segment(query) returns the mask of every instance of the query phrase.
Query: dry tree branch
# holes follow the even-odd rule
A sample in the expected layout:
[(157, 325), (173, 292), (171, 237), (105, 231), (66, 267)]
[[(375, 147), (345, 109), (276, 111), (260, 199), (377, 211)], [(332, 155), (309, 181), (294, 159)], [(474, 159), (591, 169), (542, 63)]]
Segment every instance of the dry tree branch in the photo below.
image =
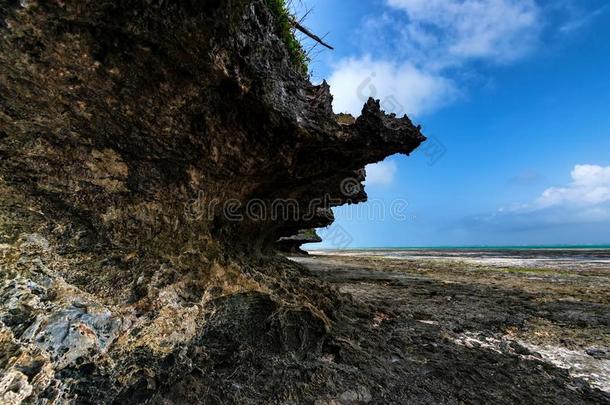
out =
[(299, 22), (294, 19), (291, 19), (291, 22), (295, 29), (296, 29), (320, 44), (329, 49), (334, 50), (334, 48), (326, 43), (320, 37), (313, 33), (308, 29), (300, 24)]

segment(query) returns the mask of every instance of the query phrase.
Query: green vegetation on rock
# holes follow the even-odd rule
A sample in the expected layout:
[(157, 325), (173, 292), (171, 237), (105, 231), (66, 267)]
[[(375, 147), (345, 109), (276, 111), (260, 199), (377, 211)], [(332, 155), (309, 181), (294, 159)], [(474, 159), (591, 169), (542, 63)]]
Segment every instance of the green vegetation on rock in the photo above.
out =
[(300, 73), (307, 77), (309, 59), (301, 44), (294, 34), (292, 22), (294, 17), (290, 12), (286, 0), (267, 0), (270, 9), (276, 19), (276, 24), (279, 36), (283, 41), (289, 53), (292, 62)]

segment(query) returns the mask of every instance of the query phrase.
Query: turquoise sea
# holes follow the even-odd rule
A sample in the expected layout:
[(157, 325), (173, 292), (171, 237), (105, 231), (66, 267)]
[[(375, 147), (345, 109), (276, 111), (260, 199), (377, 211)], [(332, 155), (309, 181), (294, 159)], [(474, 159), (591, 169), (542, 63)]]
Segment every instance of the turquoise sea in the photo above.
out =
[(310, 250), (312, 254), (350, 256), (354, 257), (365, 256), (383, 257), (392, 259), (415, 260), (419, 259), (432, 260), (452, 260), (484, 265), (501, 266), (559, 268), (564, 269), (610, 269), (610, 245), (581, 245), (575, 246), (553, 245), (551, 246), (472, 246), (454, 247), (450, 246), (432, 247), (419, 247), (357, 248), (334, 250)]
[(342, 250), (353, 250), (355, 251), (364, 250), (368, 251), (373, 250), (588, 250), (593, 249), (610, 250), (610, 245), (521, 245), (499, 246), (489, 246), (482, 245), (478, 246), (432, 246), (410, 247), (361, 247), (341, 249)]

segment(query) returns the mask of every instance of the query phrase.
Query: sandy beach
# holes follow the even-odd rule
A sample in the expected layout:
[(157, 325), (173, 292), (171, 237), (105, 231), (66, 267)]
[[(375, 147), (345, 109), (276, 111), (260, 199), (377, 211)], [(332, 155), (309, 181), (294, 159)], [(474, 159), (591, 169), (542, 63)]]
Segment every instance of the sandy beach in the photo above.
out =
[(338, 254), (326, 252), (326, 254), (291, 258), (309, 269), (313, 276), (331, 284), (340, 291), (369, 306), (374, 315), (369, 321), (388, 347), (380, 346), (376, 350), (387, 351), (389, 369), (400, 368), (416, 375), (436, 376), (439, 384), (447, 384), (459, 392), (464, 390), (459, 396), (473, 400), (492, 399), (494, 390), (506, 384), (502, 402), (509, 401), (513, 389), (531, 391), (533, 398), (545, 398), (554, 403), (563, 403), (567, 400), (558, 393), (566, 388), (575, 391), (583, 385), (591, 387), (597, 394), (596, 398), (578, 397), (581, 402), (610, 401), (610, 268), (593, 264), (588, 267), (583, 265), (572, 271), (564, 267), (517, 267), (460, 258), (390, 258), (377, 254)]

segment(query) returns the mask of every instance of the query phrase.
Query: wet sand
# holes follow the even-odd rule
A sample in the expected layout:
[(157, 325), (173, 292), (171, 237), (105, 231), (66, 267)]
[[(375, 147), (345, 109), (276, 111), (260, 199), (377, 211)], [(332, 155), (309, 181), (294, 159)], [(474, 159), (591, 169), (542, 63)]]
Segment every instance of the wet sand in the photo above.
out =
[[(376, 314), (371, 321), (380, 335), (410, 334), (406, 339), (417, 342), (424, 334), (434, 348), (450, 343), (464, 348), (469, 355), (449, 359), (447, 353), (427, 357), (424, 346), (395, 353), (397, 363), (409, 355), (424, 363), (433, 362), (440, 371), (447, 367), (472, 369), (475, 376), (479, 370), (487, 370), (472, 386), (476, 396), (477, 386), (483, 393), (486, 379), (493, 385), (494, 373), (503, 373), (499, 365), (489, 364), (480, 353), (495, 353), (519, 363), (517, 367), (523, 375), (512, 375), (502, 377), (513, 381), (517, 390), (520, 384), (536, 384), (541, 369), (550, 367), (545, 374), (566, 373), (573, 389), (582, 382), (602, 394), (594, 402), (610, 401), (610, 266), (598, 263), (570, 267), (554, 266), (546, 261), (544, 266), (508, 266), (504, 263), (485, 263), (460, 257), (446, 258), (391, 258), (362, 253), (358, 255), (316, 255), (292, 258), (310, 270), (313, 276), (321, 279), (369, 306)], [(544, 382), (540, 381), (540, 390), (548, 390)], [(555, 403), (560, 399), (551, 397), (547, 400)], [(412, 328), (415, 323), (425, 328)], [(533, 381), (527, 380), (530, 373)]]

